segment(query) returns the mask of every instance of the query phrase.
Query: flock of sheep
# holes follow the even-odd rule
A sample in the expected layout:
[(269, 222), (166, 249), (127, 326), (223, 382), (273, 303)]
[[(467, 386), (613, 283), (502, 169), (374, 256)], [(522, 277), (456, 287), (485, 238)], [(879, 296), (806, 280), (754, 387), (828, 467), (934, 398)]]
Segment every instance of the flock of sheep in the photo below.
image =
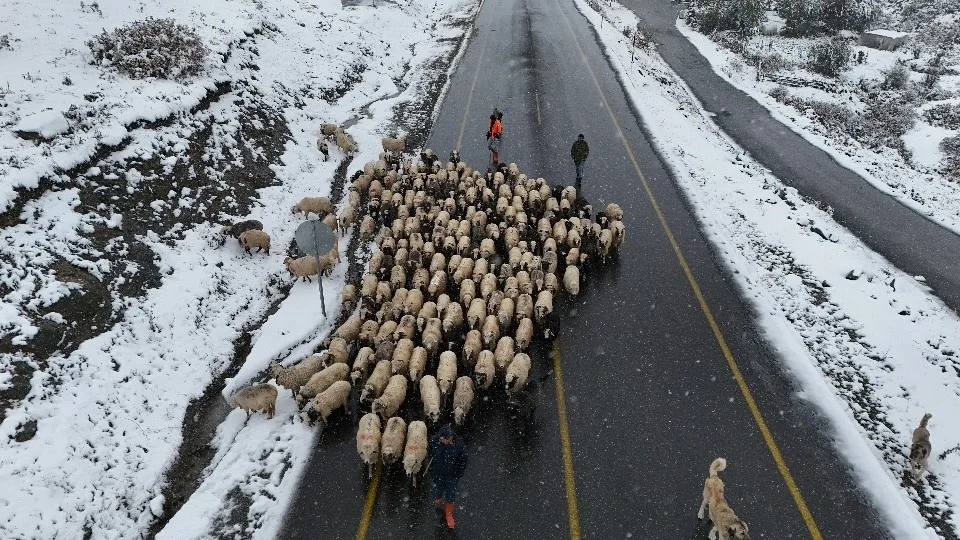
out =
[[(418, 162), (387, 162), (406, 147), (405, 141), (384, 139), (382, 159), (355, 173), (345, 208), (338, 219), (333, 205), (325, 198), (304, 198), (293, 211), (317, 215), (332, 227), (345, 232), (359, 221), (356, 231), (362, 241), (375, 243), (366, 272), (358, 284), (346, 284), (343, 296), (343, 322), (327, 340), (323, 351), (286, 368), (274, 363), (270, 372), (277, 385), (293, 391), (305, 422), (325, 421), (335, 410), (349, 408), (354, 388), (358, 389), (360, 406), (371, 410), (360, 418), (356, 449), (371, 473), (378, 460), (388, 467), (402, 459), (404, 471), (415, 481), (427, 457), (428, 424), (435, 425), (449, 413), (458, 426), (467, 421), (478, 392), (489, 392), (499, 383), (511, 399), (525, 392), (533, 368), (528, 351), (537, 327), (547, 336), (554, 332), (554, 298), (560, 294), (578, 295), (583, 271), (594, 262), (604, 263), (625, 242), (623, 211), (614, 203), (591, 219), (592, 208), (570, 187), (551, 188), (543, 178), (529, 178), (513, 164), (494, 173), (480, 173), (461, 162), (456, 151), (444, 167), (428, 149)], [(229, 400), (247, 411), (262, 410), (272, 417), (278, 388), (270, 384), (256, 384), (240, 390)], [(331, 269), (340, 256), (336, 245), (317, 268), (315, 257), (285, 260), (291, 275), (303, 279)], [(416, 396), (423, 411), (407, 413), (422, 419), (407, 423), (398, 413)], [(245, 248), (252, 247), (248, 231), (223, 230), (237, 237)]]

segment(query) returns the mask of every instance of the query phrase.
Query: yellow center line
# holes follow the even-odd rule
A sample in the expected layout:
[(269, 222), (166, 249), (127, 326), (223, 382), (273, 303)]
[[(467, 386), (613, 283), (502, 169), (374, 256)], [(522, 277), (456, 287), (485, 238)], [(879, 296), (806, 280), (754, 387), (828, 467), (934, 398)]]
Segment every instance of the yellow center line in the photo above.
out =
[(369, 485), (362, 516), (356, 536), (356, 540), (366, 540), (371, 522), (379, 485), (381, 473), (381, 469), (378, 464), (375, 468), (374, 476)]
[(565, 400), (562, 366), (561, 362), (559, 340), (554, 340), (553, 354), (554, 360), (555, 381), (557, 394), (557, 402), (564, 467), (564, 473), (570, 532), (571, 540), (580, 540), (581, 536), (578, 508), (576, 493), (573, 461)]
[(488, 42), (488, 38), (485, 38), (482, 44), (477, 66), (468, 96), (468, 98), (464, 112), (459, 136), (457, 141), (456, 150), (461, 151), (462, 143), (464, 137), (465, 129), (468, 118), (473, 96), (480, 71), (486, 47)]
[(596, 75), (572, 27), (568, 17), (561, 7), (566, 25), (581, 56), (583, 62), (592, 77), (605, 108), (616, 128), (617, 133), (640, 180), (683, 271), (723, 353), (759, 429), (786, 485), (791, 494), (812, 538), (816, 540), (822, 540), (822, 535), (784, 459), (762, 414), (753, 397), (748, 385), (698, 284), (648, 182), (639, 165), (638, 161), (621, 128), (603, 92)]

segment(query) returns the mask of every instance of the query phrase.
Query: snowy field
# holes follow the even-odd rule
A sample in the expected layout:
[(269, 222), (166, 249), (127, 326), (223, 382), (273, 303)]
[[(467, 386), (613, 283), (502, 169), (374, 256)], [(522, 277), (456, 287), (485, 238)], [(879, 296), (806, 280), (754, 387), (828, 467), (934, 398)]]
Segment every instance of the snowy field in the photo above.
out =
[[(853, 58), (863, 54), (863, 64), (854, 60), (838, 79), (830, 79), (811, 72), (804, 67), (815, 40), (758, 35), (749, 38), (745, 44), (746, 54), (777, 56), (783, 61), (783, 68), (758, 76), (758, 69), (746, 63), (743, 57), (725, 48), (678, 19), (677, 27), (711, 64), (716, 73), (767, 108), (775, 118), (816, 146), (829, 153), (838, 163), (860, 175), (877, 188), (954, 231), (960, 233), (960, 183), (941, 174), (942, 155), (938, 147), (944, 138), (960, 134), (960, 129), (948, 129), (928, 123), (922, 112), (939, 105), (960, 103), (960, 98), (954, 97), (960, 89), (960, 75), (947, 73), (941, 77), (938, 85), (940, 97), (935, 97), (918, 108), (916, 122), (901, 139), (912, 156), (909, 160), (890, 147), (870, 148), (820, 121), (810, 109), (794, 106), (782, 101), (796, 99), (841, 105), (861, 114), (867, 108), (858, 87), (877, 86), (897, 63), (923, 68), (924, 62), (916, 60), (907, 47), (894, 51), (884, 51), (856, 45), (851, 47)], [(914, 83), (922, 82), (924, 74), (911, 70), (909, 79)], [(782, 93), (780, 100), (773, 96)]]
[[(469, 0), (343, 5), (338, 1), (256, 0), (193, 2), (148, 0), (134, 4), (112, 0), (68, 6), (58, 1), (7, 1), (0, 16), (0, 142), (0, 341), (0, 486), (0, 538), (139, 538), (172, 517), (164, 514), (165, 474), (177, 456), (187, 406), (228, 373), (226, 393), (258, 377), (271, 360), (290, 362), (306, 356), (330, 328), (320, 313), (316, 283), (292, 286), (282, 263), (300, 220), (289, 211), (302, 196), (330, 195), (335, 171), (345, 156), (334, 147), (327, 163), (315, 146), (321, 121), (343, 123), (361, 146), (353, 165), (376, 157), (382, 137), (428, 123), (447, 66), (478, 6)], [(288, 392), (281, 395), (274, 420), (232, 412), (216, 431), (214, 460), (204, 472), (204, 482), (160, 536), (176, 539), (230, 535), (273, 538), (289, 494), (313, 443), (313, 433), (291, 419), (295, 404)], [(184, 82), (132, 79), (92, 64), (86, 43), (93, 35), (148, 16), (171, 17), (194, 28), (211, 50), (202, 74)], [(272, 237), (271, 253), (245, 257), (234, 239), (217, 249), (219, 225), (245, 217), (259, 219)], [(325, 282), (328, 313), (337, 314), (347, 258)], [(49, 139), (25, 140), (14, 132), (41, 123)]]
[[(632, 65), (628, 41), (620, 30), (637, 25), (634, 14), (614, 2), (600, 4), (609, 25), (582, 0), (577, 1), (579, 8), (592, 23), (659, 152), (672, 169), (710, 239), (760, 317), (761, 328), (797, 380), (802, 397), (815, 403), (833, 423), (837, 450), (847, 458), (877, 506), (889, 517), (889, 526), (897, 539), (956, 538), (960, 522), (956, 514), (960, 491), (960, 432), (955, 421), (960, 411), (960, 319), (929, 292), (921, 277), (905, 275), (865, 246), (824, 211), (784, 185), (742, 151), (712, 121), (680, 79), (653, 50), (639, 51)], [(924, 413), (930, 411), (933, 451), (929, 473), (916, 482), (907, 472), (910, 435)]]

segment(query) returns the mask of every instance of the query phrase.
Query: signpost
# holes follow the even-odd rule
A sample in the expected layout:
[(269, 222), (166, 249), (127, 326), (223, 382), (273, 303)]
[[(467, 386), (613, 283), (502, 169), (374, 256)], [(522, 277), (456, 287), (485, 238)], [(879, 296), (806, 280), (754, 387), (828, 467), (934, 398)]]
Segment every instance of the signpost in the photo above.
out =
[(302, 252), (309, 256), (313, 256), (317, 258), (318, 280), (321, 302), (322, 313), (326, 318), (325, 302), (322, 283), (322, 274), (320, 260), (321, 254), (326, 254), (333, 248), (336, 238), (334, 231), (320, 220), (310, 220), (301, 224), (297, 229), (295, 233), (295, 238), (297, 246)]

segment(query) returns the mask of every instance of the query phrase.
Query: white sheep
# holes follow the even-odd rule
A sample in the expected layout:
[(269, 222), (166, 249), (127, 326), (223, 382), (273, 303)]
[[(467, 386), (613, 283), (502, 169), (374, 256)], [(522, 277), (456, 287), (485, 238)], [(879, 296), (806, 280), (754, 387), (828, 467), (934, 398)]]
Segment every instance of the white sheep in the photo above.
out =
[(473, 380), (467, 376), (461, 376), (456, 380), (453, 398), (453, 407), (454, 417), (456, 425), (462, 425), (470, 411), (475, 397), (474, 386)]
[(444, 310), (443, 312), (442, 327), (444, 335), (448, 336), (452, 336), (461, 329), (464, 323), (463, 308), (458, 302), (450, 302)]
[(351, 387), (350, 383), (346, 381), (337, 381), (324, 391), (316, 395), (303, 411), (301, 416), (309, 425), (313, 425), (318, 417), (325, 423), (331, 414), (336, 410), (340, 408), (346, 408), (349, 402)]
[(528, 318), (524, 318), (519, 323), (515, 334), (516, 336), (516, 344), (518, 349), (524, 351), (528, 349), (533, 337), (533, 325), (532, 320)]
[(419, 346), (412, 351), (408, 368), (408, 374), (412, 383), (417, 383), (427, 370), (429, 355), (428, 351), (425, 347)]
[(455, 353), (451, 351), (444, 351), (440, 356), (439, 364), (437, 370), (437, 379), (442, 395), (446, 396), (452, 388), (457, 377), (457, 358)]
[(372, 407), (372, 411), (376, 413), (385, 419), (395, 416), (397, 412), (405, 400), (407, 388), (407, 380), (404, 375), (396, 374), (390, 378), (389, 382), (380, 397), (373, 401)]
[(388, 421), (381, 438), (380, 455), (385, 466), (389, 467), (401, 459), (406, 438), (407, 424), (401, 417), (391, 417)]
[(515, 354), (515, 339), (511, 336), (502, 336), (498, 342), (494, 352), (494, 362), (498, 371), (504, 371), (513, 359)]
[(248, 418), (251, 411), (261, 411), (266, 412), (268, 420), (275, 415), (275, 406), (278, 393), (277, 388), (269, 384), (255, 384), (240, 389), (229, 397), (226, 401), (231, 407), (238, 407), (245, 411)]
[(347, 380), (349, 368), (346, 364), (337, 363), (327, 367), (310, 377), (308, 381), (296, 391), (295, 398), (298, 404), (303, 407), (306, 401), (313, 398), (318, 394), (324, 391), (338, 381)]
[(323, 217), (334, 212), (336, 208), (327, 197), (305, 197), (293, 207), (292, 213), (302, 213), (306, 214), (313, 213), (321, 217)]
[(407, 375), (409, 370), (409, 363), (415, 346), (412, 340), (408, 338), (398, 340), (392, 358), (392, 373), (395, 374)]
[(479, 387), (487, 391), (492, 384), (496, 373), (494, 359), (494, 353), (488, 350), (481, 351), (476, 365), (474, 368), (474, 377)]
[(361, 402), (370, 402), (379, 397), (385, 389), (389, 382), (391, 375), (391, 363), (388, 359), (376, 363), (373, 371), (367, 380), (361, 393)]
[(358, 339), (362, 329), (363, 322), (359, 315), (353, 314), (341, 325), (334, 331), (333, 336), (341, 338), (349, 342)]
[(579, 268), (575, 266), (568, 266), (564, 273), (563, 280), (564, 288), (570, 295), (575, 296), (579, 294), (580, 284), (580, 277)]
[(431, 358), (433, 358), (439, 349), (443, 339), (442, 326), (442, 321), (438, 318), (429, 318), (426, 322), (421, 338), (421, 342)]
[(500, 338), (501, 330), (500, 323), (497, 316), (489, 315), (484, 320), (480, 332), (482, 339), (483, 346), (487, 348), (493, 348)]
[(522, 294), (518, 296), (516, 303), (515, 315), (514, 317), (518, 322), (524, 318), (529, 318), (533, 316), (534, 306), (534, 300), (530, 294)]
[(349, 135), (342, 129), (338, 129), (334, 134), (336, 144), (346, 155), (351, 156), (357, 152), (357, 145), (350, 135)]
[(547, 290), (539, 291), (535, 306), (535, 317), (537, 322), (542, 324), (553, 311), (553, 294)]
[(353, 363), (350, 375), (350, 379), (354, 385), (359, 385), (365, 382), (371, 371), (374, 365), (374, 351), (370, 346), (365, 346), (360, 349)]
[(414, 421), (408, 424), (406, 442), (403, 460), (404, 468), (407, 475), (412, 481), (415, 488), (417, 481), (417, 477), (427, 456), (428, 446), (428, 433), (426, 424), (421, 421)]
[(385, 137), (382, 140), (382, 145), (384, 152), (389, 152), (402, 153), (406, 151), (407, 145), (407, 138), (402, 139)]
[(624, 216), (623, 211), (619, 205), (615, 203), (609, 203), (606, 209), (605, 214), (609, 221), (622, 221)]
[(467, 324), (470, 329), (479, 329), (484, 320), (487, 313), (487, 308), (486, 303), (483, 298), (475, 298), (469, 306), (467, 317)]
[(239, 242), (247, 254), (252, 255), (251, 248), (257, 248), (259, 252), (265, 251), (269, 255), (271, 244), (269, 234), (261, 230), (248, 230), (241, 233), (239, 237)]
[(462, 360), (464, 365), (469, 369), (473, 368), (479, 356), (480, 351), (484, 349), (481, 332), (477, 330), (470, 330), (467, 334), (464, 343), (462, 354)]
[(276, 381), (278, 385), (296, 392), (302, 386), (307, 383), (312, 376), (320, 371), (323, 367), (323, 355), (313, 355), (296, 364), (286, 367), (284, 367), (277, 363), (272, 364), (270, 368), (271, 375)]
[(363, 462), (367, 466), (369, 479), (373, 477), (374, 468), (380, 457), (381, 441), (381, 422), (379, 417), (375, 414), (371, 413), (367, 413), (360, 420), (356, 437), (357, 443), (357, 450)]
[(441, 413), (441, 393), (437, 379), (432, 375), (424, 375), (419, 382), (419, 386), (424, 415), (431, 423), (435, 423), (439, 421)]
[(508, 394), (513, 395), (522, 390), (526, 385), (529, 378), (531, 367), (531, 358), (526, 353), (517, 353), (507, 369), (505, 377), (505, 387)]

